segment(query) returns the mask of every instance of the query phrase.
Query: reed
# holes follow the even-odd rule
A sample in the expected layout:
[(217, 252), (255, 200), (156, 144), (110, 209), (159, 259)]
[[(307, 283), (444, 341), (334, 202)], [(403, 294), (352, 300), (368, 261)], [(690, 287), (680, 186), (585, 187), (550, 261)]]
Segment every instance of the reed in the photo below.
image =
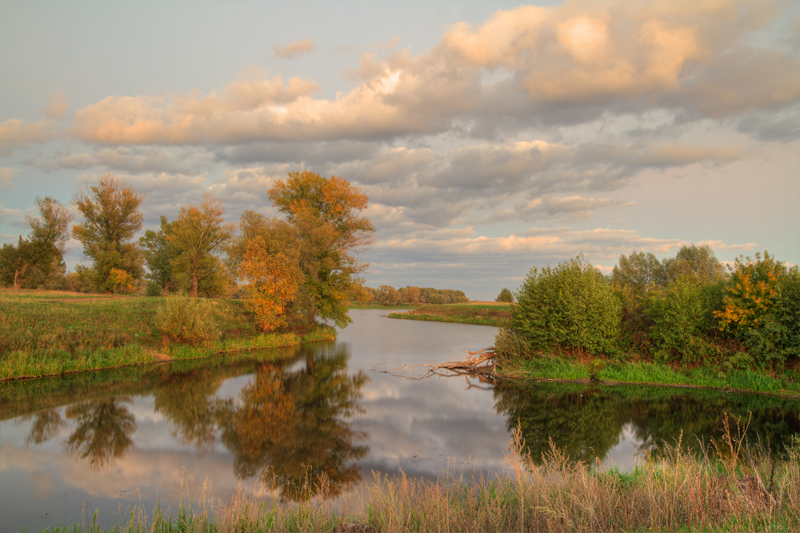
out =
[[(112, 530), (125, 532), (318, 531), (696, 531), (797, 531), (800, 527), (800, 436), (795, 437), (780, 460), (773, 460), (764, 448), (746, 441), (747, 422), (725, 419), (723, 438), (704, 447), (699, 455), (691, 455), (681, 449), (680, 442), (662, 445), (658, 455), (650, 455), (638, 463), (634, 471), (627, 473), (603, 465), (572, 461), (553, 445), (537, 461), (527, 453), (518, 428), (513, 435), (505, 474), (492, 478), (466, 476), (463, 470), (450, 469), (434, 482), (410, 479), (403, 473), (390, 477), (375, 475), (374, 481), (364, 487), (359, 500), (336, 507), (326, 500), (329, 485), (324, 476), (313, 483), (314, 492), (308, 501), (293, 505), (269, 504), (255, 496), (240, 492), (227, 503), (211, 502), (205, 496), (198, 507), (181, 505), (177, 512), (164, 514), (159, 507), (150, 516), (140, 508), (131, 512), (130, 519)], [(99, 528), (92, 526), (56, 527), (49, 532), (100, 532)]]

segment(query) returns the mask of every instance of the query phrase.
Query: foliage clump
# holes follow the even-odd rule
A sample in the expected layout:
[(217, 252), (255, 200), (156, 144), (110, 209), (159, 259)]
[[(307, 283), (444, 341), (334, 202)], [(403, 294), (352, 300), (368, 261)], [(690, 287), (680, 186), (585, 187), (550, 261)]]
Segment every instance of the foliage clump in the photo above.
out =
[(214, 312), (212, 303), (206, 300), (193, 299), (183, 296), (175, 296), (167, 299), (157, 312), (155, 318), (155, 324), (164, 339), (172, 343), (196, 346), (213, 344), (220, 338), (220, 331), (214, 319)]
[[(597, 354), (614, 350), (620, 327), (622, 308), (620, 301), (614, 294), (609, 283), (601, 273), (579, 256), (553, 268), (547, 267), (542, 269), (532, 268), (517, 294), (517, 302), (512, 313), (511, 325), (503, 335), (504, 339), (524, 344), (528, 351), (584, 351)], [(502, 350), (503, 342), (494, 348)]]
[(503, 288), (494, 301), (498, 302), (513, 303), (514, 299), (513, 293), (507, 288)]

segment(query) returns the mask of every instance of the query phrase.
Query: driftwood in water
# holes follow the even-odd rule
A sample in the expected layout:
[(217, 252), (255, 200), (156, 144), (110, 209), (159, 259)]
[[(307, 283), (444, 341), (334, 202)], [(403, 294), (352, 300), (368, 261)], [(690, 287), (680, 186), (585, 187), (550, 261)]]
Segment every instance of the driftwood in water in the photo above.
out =
[[(493, 348), (488, 348), (474, 352), (466, 351), (469, 355), (465, 360), (438, 364), (434, 364), (430, 363), (405, 366), (393, 370), (393, 372), (415, 367), (428, 367), (428, 374), (416, 379), (422, 379), (434, 375), (451, 377), (455, 375), (473, 376), (477, 376), (481, 382), (488, 383), (493, 383), (495, 366), (494, 367), (493, 360), (496, 355)], [(445, 374), (440, 371), (448, 371), (452, 374)]]

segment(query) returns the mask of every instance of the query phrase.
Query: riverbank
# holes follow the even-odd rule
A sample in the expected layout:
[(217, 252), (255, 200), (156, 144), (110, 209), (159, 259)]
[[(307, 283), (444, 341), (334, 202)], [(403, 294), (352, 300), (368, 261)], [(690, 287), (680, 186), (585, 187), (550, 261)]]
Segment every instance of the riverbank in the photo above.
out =
[(649, 385), (696, 388), (705, 388), (736, 392), (763, 393), (800, 400), (800, 378), (796, 371), (780, 375), (771, 375), (750, 370), (735, 370), (727, 373), (706, 367), (684, 368), (646, 362), (625, 362), (595, 357), (569, 358), (543, 354), (527, 360), (508, 361), (502, 358), (497, 362), (496, 376), (507, 379), (559, 381), (585, 383), (593, 382), (605, 385)]
[(153, 318), (167, 298), (158, 297), (89, 295), (76, 293), (55, 293), (39, 291), (3, 291), (0, 295), (0, 381), (58, 375), (171, 361), (233, 355), (250, 351), (286, 347), (309, 342), (336, 339), (336, 329), (322, 325), (302, 335), (293, 333), (259, 333), (250, 314), (245, 310), (243, 302), (234, 300), (208, 300), (214, 325), (219, 331), (219, 339), (197, 346), (166, 343)]
[[(797, 531), (800, 526), (800, 439), (795, 439), (781, 460), (774, 461), (763, 449), (749, 446), (745, 438), (745, 422), (728, 425), (721, 441), (707, 444), (706, 452), (695, 456), (685, 453), (679, 445), (663, 445), (657, 458), (652, 454), (629, 474), (615, 468), (572, 461), (554, 446), (539, 459), (525, 453), (519, 430), (514, 433), (505, 476), (488, 479), (453, 470), (434, 481), (409, 479), (404, 473), (390, 478), (378, 477), (362, 489), (362, 501), (347, 500), (335, 506), (328, 500), (324, 480), (311, 480), (311, 498), (296, 505), (272, 504), (241, 491), (226, 504), (216, 504), (207, 497), (194, 506), (188, 501), (167, 509), (155, 508), (151, 513), (140, 507), (127, 514), (119, 531), (129, 533), (149, 531), (345, 531), (350, 532), (427, 531)], [(48, 531), (60, 533), (98, 530), (89, 523), (79, 526), (58, 526)]]
[(480, 302), (474, 302), (465, 304), (425, 305), (405, 313), (391, 313), (387, 317), (399, 319), (457, 323), (498, 327), (505, 327), (509, 324), (511, 313), (511, 305), (506, 303)]

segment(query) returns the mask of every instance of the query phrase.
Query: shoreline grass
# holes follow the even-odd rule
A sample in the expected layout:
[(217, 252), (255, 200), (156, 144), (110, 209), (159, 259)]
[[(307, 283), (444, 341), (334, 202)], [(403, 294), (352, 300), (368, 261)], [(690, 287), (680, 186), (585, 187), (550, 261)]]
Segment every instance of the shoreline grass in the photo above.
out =
[(476, 303), (433, 305), (424, 305), (406, 313), (391, 313), (387, 317), (398, 319), (456, 323), (497, 327), (505, 327), (509, 324), (511, 307), (507, 304), (477, 302)]
[(241, 301), (229, 300), (208, 300), (213, 312), (213, 322), (220, 332), (219, 339), (201, 346), (166, 344), (154, 321), (158, 309), (167, 299), (162, 297), (104, 297), (76, 299), (69, 293), (50, 295), (37, 293), (27, 294), (3, 290), (0, 297), (0, 382), (157, 363), (166, 361), (213, 357), (250, 351), (286, 347), (311, 342), (336, 339), (336, 329), (322, 325), (306, 333), (259, 333)]
[[(469, 476), (450, 469), (434, 482), (409, 478), (403, 472), (391, 477), (375, 474), (374, 482), (364, 485), (359, 499), (346, 500), (336, 505), (326, 499), (329, 482), (323, 476), (313, 481), (311, 498), (294, 506), (271, 502), (241, 491), (225, 503), (203, 496), (198, 505), (180, 504), (175, 515), (156, 506), (151, 515), (140, 506), (131, 511), (127, 520), (110, 530), (122, 532), (313, 531), (383, 532), (390, 531), (797, 531), (800, 527), (800, 437), (796, 436), (777, 462), (763, 447), (749, 445), (746, 439), (747, 424), (731, 426), (726, 417), (722, 439), (710, 443), (696, 456), (683, 451), (679, 442), (661, 445), (659, 456), (649, 455), (629, 473), (598, 463), (573, 462), (552, 444), (539, 460), (525, 451), (519, 428), (514, 432), (505, 473), (496, 477)], [(94, 522), (80, 526), (58, 526), (47, 530), (53, 533), (101, 532)]]
[(725, 373), (705, 367), (689, 368), (674, 368), (666, 365), (646, 362), (626, 362), (597, 358), (574, 359), (552, 355), (542, 355), (523, 361), (508, 361), (502, 358), (497, 362), (497, 377), (512, 379), (525, 379), (570, 382), (594, 382), (604, 385), (645, 385), (711, 389), (735, 392), (760, 393), (795, 399), (800, 398), (800, 384), (791, 376), (773, 376), (749, 370), (737, 370)]

